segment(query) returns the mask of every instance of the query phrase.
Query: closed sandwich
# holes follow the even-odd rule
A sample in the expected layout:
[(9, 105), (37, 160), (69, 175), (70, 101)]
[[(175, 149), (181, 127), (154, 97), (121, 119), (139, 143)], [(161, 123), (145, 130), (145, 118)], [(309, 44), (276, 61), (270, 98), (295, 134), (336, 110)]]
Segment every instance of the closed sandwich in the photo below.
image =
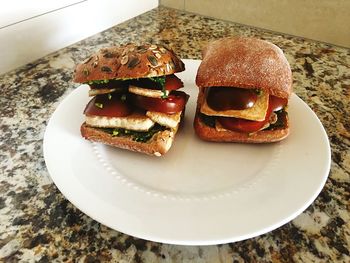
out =
[(219, 142), (264, 143), (274, 142), (282, 140), (288, 136), (290, 128), (287, 110), (288, 102), (292, 92), (292, 76), (290, 66), (281, 49), (269, 42), (253, 38), (241, 37), (232, 37), (217, 40), (209, 44), (203, 52), (203, 59), (197, 72), (196, 83), (199, 88), (194, 126), (196, 134), (203, 140)]
[(81, 126), (81, 134), (85, 139), (129, 150), (156, 156), (160, 156), (164, 154), (170, 149), (184, 112), (185, 106), (189, 96), (178, 89), (183, 87), (183, 82), (173, 73), (184, 71), (184, 64), (172, 51), (162, 46), (147, 44), (143, 45), (127, 44), (127, 45), (105, 48), (88, 58), (76, 67), (74, 81), (89, 85), (89, 94), (91, 98), (84, 111), (85, 121)]

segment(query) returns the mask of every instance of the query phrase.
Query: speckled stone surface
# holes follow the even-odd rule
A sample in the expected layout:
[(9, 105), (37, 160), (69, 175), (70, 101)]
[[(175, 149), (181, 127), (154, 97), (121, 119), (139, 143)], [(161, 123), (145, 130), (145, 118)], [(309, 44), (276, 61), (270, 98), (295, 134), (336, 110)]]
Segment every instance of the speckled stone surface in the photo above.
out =
[[(350, 50), (299, 38), (279, 34), (160, 7), (142, 15), (6, 74), (0, 77), (0, 219), (0, 262), (62, 262), (235, 262), (350, 262), (349, 248), (350, 244), (350, 181)], [(42, 141), (47, 121), (57, 106), (77, 85), (71, 82), (74, 65), (91, 53), (103, 47), (126, 42), (138, 42), (165, 43), (183, 58), (200, 58), (200, 50), (210, 40), (231, 35), (253, 36), (271, 41), (283, 49), (292, 67), (295, 93), (313, 109), (323, 124), (329, 136), (332, 150), (331, 172), (324, 188), (313, 204), (293, 221), (269, 233), (246, 241), (216, 246), (192, 247), (168, 245), (137, 239), (107, 228), (82, 213), (64, 198), (52, 182), (45, 166), (42, 147)]]

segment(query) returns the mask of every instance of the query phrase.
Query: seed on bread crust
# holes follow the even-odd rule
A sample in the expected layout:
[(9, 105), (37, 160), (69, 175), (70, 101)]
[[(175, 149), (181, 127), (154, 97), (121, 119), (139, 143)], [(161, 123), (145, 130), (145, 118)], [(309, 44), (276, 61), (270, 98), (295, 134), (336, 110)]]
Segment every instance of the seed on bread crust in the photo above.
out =
[(150, 62), (152, 66), (156, 67), (158, 64), (157, 58), (152, 55), (148, 55), (147, 58), (149, 62)]
[(96, 55), (95, 60), (92, 65), (93, 65), (93, 66), (95, 69), (98, 65), (99, 57), (97, 56)]
[[(92, 55), (90, 60), (86, 64), (80, 63), (77, 67), (74, 81), (84, 83), (91, 81), (109, 78), (123, 79), (134, 78), (141, 78), (154, 77), (184, 71), (184, 66), (180, 59), (171, 51), (164, 47), (152, 44), (134, 45), (129, 44), (129, 45), (118, 46), (105, 48)], [(85, 67), (90, 72), (88, 73), (83, 71)], [(110, 69), (101, 68), (106, 66)]]
[(83, 61), (83, 64), (87, 64), (92, 58), (92, 56), (89, 57)]
[(124, 65), (128, 62), (128, 55), (124, 55), (121, 60), (121, 64)]
[(86, 68), (83, 69), (83, 74), (86, 76), (90, 75), (89, 74), (89, 70)]
[(136, 57), (135, 57), (133, 58), (132, 58), (128, 64), (128, 68), (130, 68), (130, 69), (135, 67), (136, 65), (140, 63), (140, 59)]
[(103, 57), (108, 58), (112, 58), (116, 57), (116, 54), (115, 54), (111, 52), (106, 52), (103, 56)]
[(109, 73), (113, 72), (112, 71), (112, 69), (110, 67), (106, 66), (102, 66), (101, 69), (101, 71)]

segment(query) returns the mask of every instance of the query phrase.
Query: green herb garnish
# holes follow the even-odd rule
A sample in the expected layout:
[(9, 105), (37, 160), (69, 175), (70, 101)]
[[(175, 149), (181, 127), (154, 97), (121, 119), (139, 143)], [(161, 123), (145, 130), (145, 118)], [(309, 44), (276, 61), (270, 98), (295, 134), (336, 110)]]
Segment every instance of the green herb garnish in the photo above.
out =
[(103, 108), (103, 104), (101, 103), (97, 103), (96, 101), (95, 106), (101, 109)]
[(260, 89), (254, 89), (254, 91), (259, 97), (262, 93), (262, 90)]
[(127, 136), (131, 136), (132, 140), (138, 142), (146, 142), (150, 140), (154, 135), (156, 133), (160, 131), (164, 131), (166, 128), (163, 126), (156, 124), (149, 130), (144, 132), (142, 131), (137, 131), (129, 130), (121, 128), (104, 128), (103, 130), (113, 136), (119, 136), (117, 137)]
[(161, 86), (163, 94), (161, 98), (163, 98), (163, 99), (168, 97), (167, 93), (165, 88), (166, 76), (161, 76), (159, 77), (150, 77), (149, 79), (157, 83)]
[(109, 92), (108, 94), (108, 99), (111, 100), (112, 98), (112, 96)]
[(212, 128), (215, 128), (216, 123), (214, 122), (216, 122), (216, 118), (213, 116), (209, 116), (201, 113), (200, 116), (200, 120), (206, 125)]
[(125, 102), (127, 99), (126, 93), (125, 95), (124, 93), (121, 97), (121, 101)]
[(280, 129), (285, 127), (285, 121), (287, 117), (288, 113), (284, 110), (286, 109), (282, 109), (274, 113), (278, 114), (277, 115), (277, 121), (274, 123), (269, 125), (265, 130), (271, 130)]

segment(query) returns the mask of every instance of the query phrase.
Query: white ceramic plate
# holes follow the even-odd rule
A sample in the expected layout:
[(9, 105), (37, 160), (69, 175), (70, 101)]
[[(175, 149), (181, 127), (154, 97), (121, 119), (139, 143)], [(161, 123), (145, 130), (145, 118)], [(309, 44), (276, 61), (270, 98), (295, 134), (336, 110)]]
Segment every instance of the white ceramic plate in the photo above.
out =
[(165, 243), (189, 245), (206, 245), (233, 242), (257, 236), (272, 230), (293, 219), (311, 204), (321, 190), (327, 178), (330, 167), (330, 149), (327, 136), (321, 123), (309, 107), (294, 94), (291, 99), (289, 108), (291, 125), (291, 135), (285, 140), (279, 143), (264, 145), (255, 145), (210, 143), (199, 140), (194, 134), (192, 124), (197, 96), (197, 89), (194, 83), (195, 76), (199, 61), (185, 60), (186, 72), (177, 75), (185, 82), (185, 89), (191, 96), (187, 107), (184, 128), (180, 130), (170, 151), (161, 158), (147, 156), (86, 141), (81, 138), (79, 128), (84, 119), (82, 112), (88, 100), (88, 87), (83, 85), (72, 92), (59, 106), (49, 121), (44, 137), (44, 154), (47, 167), (54, 182), (67, 199), (87, 215), (111, 228), (136, 237)]

